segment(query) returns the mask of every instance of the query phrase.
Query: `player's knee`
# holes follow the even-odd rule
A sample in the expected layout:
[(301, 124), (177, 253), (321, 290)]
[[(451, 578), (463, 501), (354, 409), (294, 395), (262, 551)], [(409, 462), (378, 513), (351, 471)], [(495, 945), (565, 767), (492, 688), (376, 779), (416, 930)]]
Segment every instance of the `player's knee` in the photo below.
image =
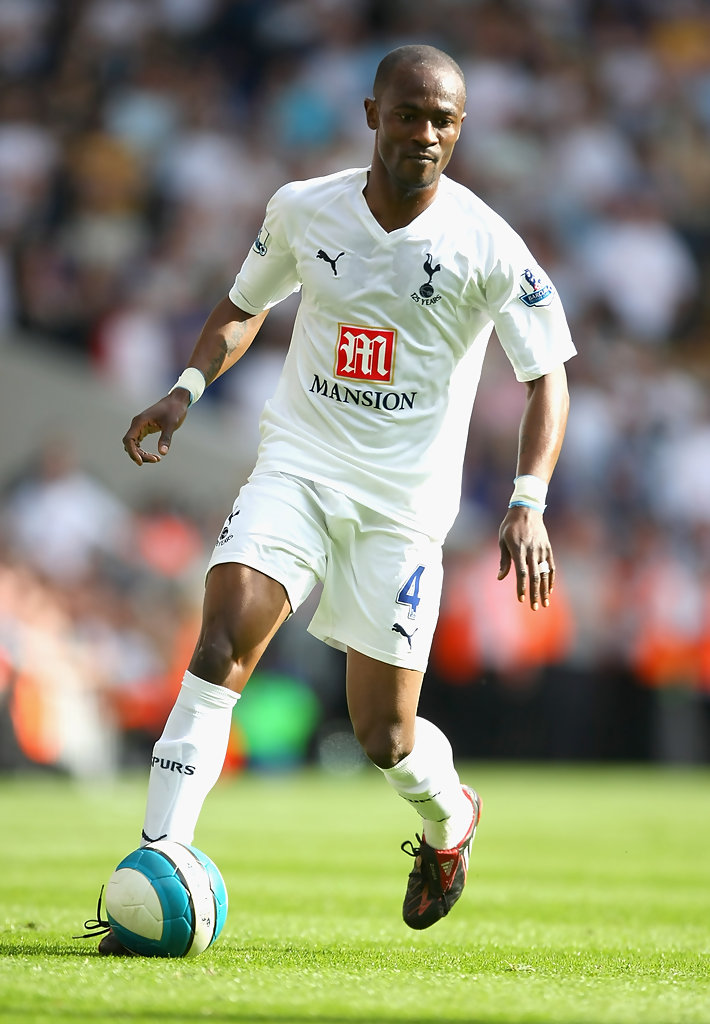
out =
[(368, 726), (360, 726), (354, 725), (356, 736), (366, 755), (373, 764), (382, 769), (388, 769), (400, 762), (411, 750), (411, 745), (406, 742), (404, 731), (400, 725), (387, 723), (375, 723)]
[(234, 671), (236, 661), (233, 642), (226, 631), (214, 629), (201, 634), (190, 665), (190, 671), (203, 680), (220, 685), (225, 685)]

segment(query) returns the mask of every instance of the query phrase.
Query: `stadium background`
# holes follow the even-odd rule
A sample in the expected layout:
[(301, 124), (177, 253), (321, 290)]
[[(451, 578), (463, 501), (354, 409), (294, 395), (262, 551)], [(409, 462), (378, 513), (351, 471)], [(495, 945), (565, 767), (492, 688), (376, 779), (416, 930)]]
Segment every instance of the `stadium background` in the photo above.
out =
[[(496, 582), (497, 527), (510, 492), (522, 391), (492, 343), (472, 423), (461, 514), (447, 546), (448, 582), (422, 708), (449, 732), (459, 757), (710, 762), (710, 404), (708, 400), (710, 228), (710, 12), (703, 0), (493, 0), (0, 0), (0, 769), (54, 769), (80, 777), (100, 777), (143, 762), (176, 691), (196, 633), (205, 560), (255, 452), (257, 411), (273, 384), (289, 333), (292, 304), (274, 312), (238, 370), (208, 390), (161, 467), (136, 470), (119, 445), (131, 416), (174, 382), (210, 307), (223, 295), (260, 225), (265, 199), (284, 181), (368, 162), (372, 141), (361, 110), (380, 57), (395, 44), (427, 40), (458, 58), (469, 86), (468, 116), (451, 170), (519, 229), (561, 293), (580, 355), (568, 365), (573, 399), (566, 445), (550, 490), (548, 521), (560, 571), (552, 608), (537, 616), (514, 603), (510, 581)], [(347, 762), (342, 660), (306, 634), (307, 608), (282, 630), (240, 706), (228, 766), (285, 767), (311, 758)]]

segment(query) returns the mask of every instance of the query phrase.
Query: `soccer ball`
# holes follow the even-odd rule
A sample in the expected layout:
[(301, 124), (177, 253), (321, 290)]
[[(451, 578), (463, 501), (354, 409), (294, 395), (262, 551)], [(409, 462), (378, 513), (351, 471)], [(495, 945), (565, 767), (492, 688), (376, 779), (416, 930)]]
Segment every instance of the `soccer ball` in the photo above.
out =
[(196, 956), (209, 947), (218, 937), (226, 920), (228, 900), (225, 884), (217, 867), (207, 855), (194, 847), (167, 840), (159, 840), (132, 852), (120, 862), (106, 885), (105, 904), (108, 920), (117, 939), (133, 952), (145, 956), (182, 958)]

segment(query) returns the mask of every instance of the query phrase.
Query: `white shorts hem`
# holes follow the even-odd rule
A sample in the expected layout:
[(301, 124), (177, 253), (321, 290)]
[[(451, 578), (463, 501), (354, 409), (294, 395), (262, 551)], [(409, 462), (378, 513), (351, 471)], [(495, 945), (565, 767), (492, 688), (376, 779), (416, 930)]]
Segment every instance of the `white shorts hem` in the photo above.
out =
[(210, 560), (205, 575), (205, 581), (211, 569), (218, 565), (229, 564), (241, 564), (258, 571), (281, 585), (285, 590), (287, 599), (291, 607), (291, 615), (301, 602), (295, 602), (290, 592), (286, 580), (279, 578), (278, 574), (273, 571), (274, 567), (260, 563), (258, 559), (239, 553), (230, 554), (228, 551), (214, 556)]
[(313, 636), (330, 646), (346, 653), (350, 649), (382, 663), (424, 673), (428, 664), (428, 656), (423, 665), (417, 664), (414, 657), (400, 656), (393, 652), (385, 651), (377, 649), (357, 640), (351, 641), (327, 635), (310, 624), (307, 629)]

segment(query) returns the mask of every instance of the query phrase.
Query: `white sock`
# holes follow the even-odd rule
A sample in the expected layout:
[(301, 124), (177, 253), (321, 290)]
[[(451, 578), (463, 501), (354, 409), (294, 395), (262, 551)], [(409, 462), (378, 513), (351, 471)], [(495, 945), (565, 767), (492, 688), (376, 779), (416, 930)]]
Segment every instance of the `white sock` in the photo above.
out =
[(192, 842), (198, 817), (206, 796), (219, 778), (225, 759), (231, 726), (233, 708), (240, 695), (222, 686), (207, 682), (186, 671), (181, 689), (160, 738), (154, 746), (148, 787), (147, 804), (141, 844), (164, 838), (187, 844)]
[(388, 782), (422, 817), (423, 833), (427, 843), (437, 849), (451, 849), (461, 841), (472, 821), (472, 805), (464, 794), (453, 761), (452, 747), (446, 737), (437, 727), (427, 720), (417, 717), (414, 747), (410, 753), (392, 768), (382, 770)]

